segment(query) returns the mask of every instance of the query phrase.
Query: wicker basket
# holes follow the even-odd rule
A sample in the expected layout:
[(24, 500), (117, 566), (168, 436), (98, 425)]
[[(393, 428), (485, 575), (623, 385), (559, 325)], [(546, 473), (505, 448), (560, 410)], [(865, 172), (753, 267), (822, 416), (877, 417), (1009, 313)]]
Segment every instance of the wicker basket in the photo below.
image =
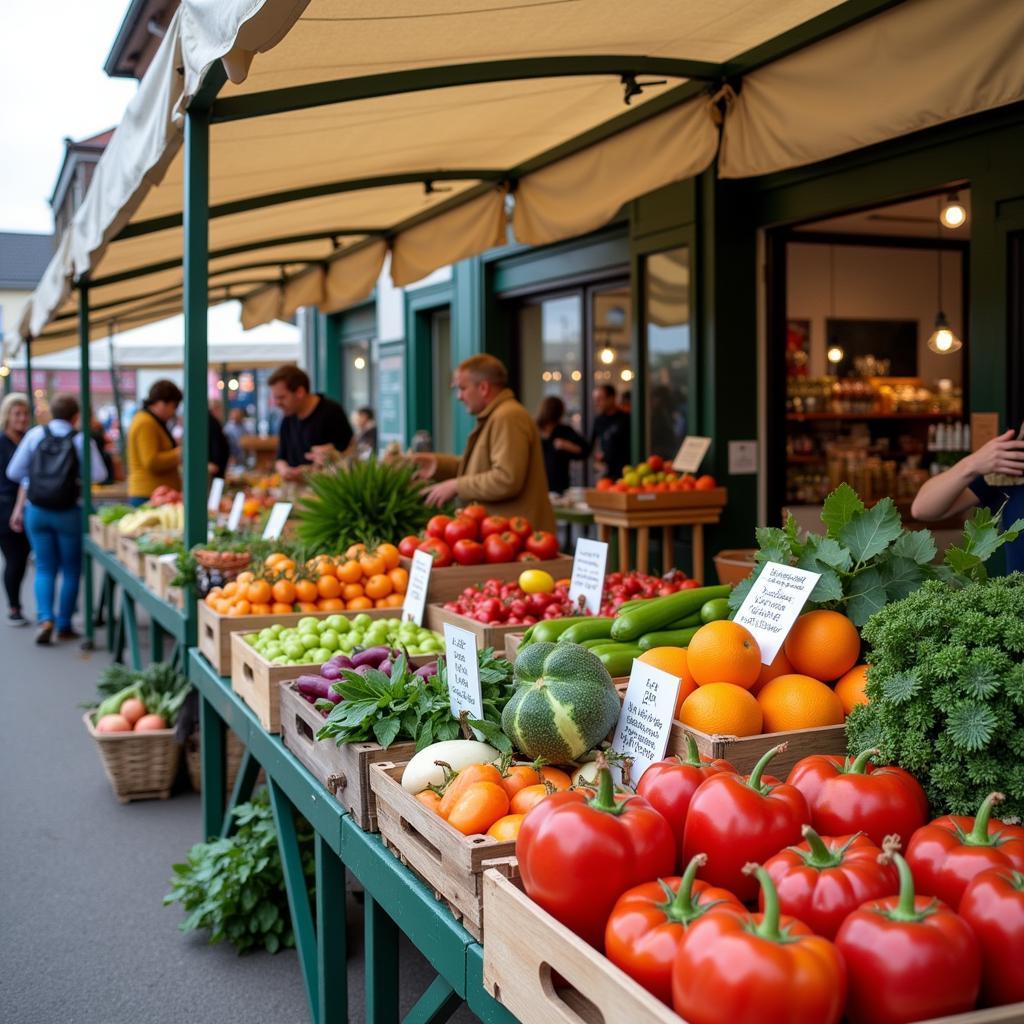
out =
[[(225, 789), (229, 795), (234, 785), (245, 749), (244, 745), (232, 730), (228, 729), (226, 735), (226, 776)], [(201, 792), (201, 764), (200, 737), (198, 730), (188, 737), (185, 744), (185, 754), (187, 770), (192, 787), (195, 792)], [(263, 777), (262, 771), (257, 780), (257, 786)]]
[(135, 800), (158, 798), (166, 799), (170, 796), (178, 769), (180, 749), (173, 729), (142, 732), (98, 733), (92, 722), (92, 712), (86, 712), (83, 719), (88, 732), (96, 742), (105, 771), (118, 802), (125, 803)]
[(200, 550), (195, 552), (195, 559), (199, 565), (208, 570), (216, 569), (225, 572), (240, 572), (248, 566), (251, 560), (251, 555), (247, 552), (231, 552), (208, 550)]

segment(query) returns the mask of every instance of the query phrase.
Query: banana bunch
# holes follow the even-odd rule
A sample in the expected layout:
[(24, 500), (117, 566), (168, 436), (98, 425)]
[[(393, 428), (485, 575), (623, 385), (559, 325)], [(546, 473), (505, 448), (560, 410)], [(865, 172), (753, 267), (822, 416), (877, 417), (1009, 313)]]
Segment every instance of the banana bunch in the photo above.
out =
[(142, 507), (126, 515), (118, 521), (117, 527), (120, 534), (126, 536), (135, 536), (145, 531), (158, 529), (175, 533), (182, 533), (184, 526), (183, 503), (174, 503), (155, 507)]

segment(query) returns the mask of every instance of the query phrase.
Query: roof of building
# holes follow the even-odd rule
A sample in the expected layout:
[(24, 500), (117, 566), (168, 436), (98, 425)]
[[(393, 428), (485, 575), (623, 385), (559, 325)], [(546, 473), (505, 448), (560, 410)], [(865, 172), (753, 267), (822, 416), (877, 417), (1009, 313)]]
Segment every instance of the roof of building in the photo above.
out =
[(110, 128), (87, 138), (79, 140), (64, 139), (64, 153), (61, 165), (50, 199), (51, 207), (56, 208), (60, 206), (70, 182), (70, 175), (76, 163), (81, 159), (94, 163), (98, 161), (113, 135), (115, 128)]
[(108, 76), (141, 79), (151, 60), (161, 33), (155, 39), (150, 25), (165, 29), (178, 4), (178, 0), (130, 0), (123, 19), (104, 65), (104, 70)]
[(32, 290), (36, 286), (53, 255), (53, 235), (46, 234), (0, 231), (0, 288), (19, 290)]

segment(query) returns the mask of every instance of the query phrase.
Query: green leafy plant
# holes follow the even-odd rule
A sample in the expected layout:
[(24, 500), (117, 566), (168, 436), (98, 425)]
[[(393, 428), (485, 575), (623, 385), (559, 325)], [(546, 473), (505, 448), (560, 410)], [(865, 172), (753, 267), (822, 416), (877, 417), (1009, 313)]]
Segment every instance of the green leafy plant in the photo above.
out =
[(181, 540), (171, 540), (164, 537), (154, 536), (156, 537), (143, 536), (138, 541), (137, 546), (140, 553), (144, 555), (157, 555), (178, 554), (184, 550)]
[(962, 545), (947, 548), (942, 565), (932, 565), (937, 549), (930, 530), (906, 531), (895, 504), (886, 497), (868, 509), (850, 485), (843, 483), (825, 499), (820, 517), (826, 528), (825, 536), (811, 533), (802, 538), (792, 515), (783, 528), (758, 527), (755, 534), (758, 545), (755, 573), (736, 587), (730, 596), (730, 607), (737, 610), (765, 564), (772, 562), (795, 566), (821, 574), (809, 600), (809, 606), (841, 610), (859, 627), (889, 602), (903, 599), (931, 578), (961, 585), (986, 579), (985, 563), (1002, 545), (1024, 532), (1024, 520), (1015, 521), (1004, 533), (999, 531), (998, 516), (983, 508), (976, 509), (965, 525)]
[(934, 813), (973, 814), (989, 791), (1000, 790), (1007, 796), (1001, 816), (1024, 816), (1024, 574), (1016, 574), (954, 588), (940, 581), (930, 581), (905, 599), (888, 605), (870, 618), (862, 633), (870, 645), (867, 690), (869, 704), (856, 707), (846, 723), (849, 750), (879, 747), (882, 760), (898, 764), (915, 774), (926, 788)]
[(132, 670), (117, 664), (111, 665), (101, 673), (97, 685), (99, 700), (81, 705), (87, 708), (96, 708), (96, 719), (119, 710), (121, 703), (129, 697), (137, 697), (142, 700), (147, 712), (161, 715), (169, 725), (174, 725), (191, 688), (188, 678), (167, 662), (155, 662), (142, 671)]
[[(330, 712), (316, 739), (334, 738), (338, 744), (373, 740), (386, 748), (399, 739), (415, 742), (418, 750), (436, 741), (458, 738), (461, 732), (459, 722), (452, 718), (445, 662), (439, 658), (438, 673), (427, 678), (415, 676), (403, 656), (398, 658), (389, 677), (375, 669), (362, 675), (346, 670), (332, 688), (345, 699), (336, 705), (318, 701)], [(511, 745), (500, 729), (501, 712), (511, 696), (514, 688), (511, 662), (495, 656), (492, 647), (478, 653), (480, 679), (484, 710), (484, 720), (469, 719), (468, 724), (499, 750), (511, 750)]]
[(135, 510), (133, 507), (125, 504), (113, 504), (101, 506), (98, 510), (97, 514), (101, 523), (105, 525), (109, 525), (114, 523)]
[[(240, 954), (261, 947), (272, 953), (295, 944), (288, 906), (275, 825), (266, 792), (262, 790), (252, 801), (238, 806), (232, 811), (238, 829), (229, 837), (195, 845), (189, 852), (186, 862), (173, 865), (172, 889), (163, 899), (164, 906), (179, 902), (188, 915), (179, 927), (184, 932), (208, 928), (211, 945), (227, 939)], [(315, 867), (312, 829), (303, 821), (296, 821), (303, 871), (311, 897), (314, 889)]]
[(423, 493), (428, 484), (414, 477), (415, 467), (408, 462), (387, 463), (369, 459), (311, 475), (307, 481), (313, 494), (299, 501), (296, 512), (298, 538), (311, 550), (335, 553), (343, 551), (354, 543), (398, 542), (404, 536), (417, 533), (424, 527), (430, 516), (443, 509), (431, 509), (424, 503)]

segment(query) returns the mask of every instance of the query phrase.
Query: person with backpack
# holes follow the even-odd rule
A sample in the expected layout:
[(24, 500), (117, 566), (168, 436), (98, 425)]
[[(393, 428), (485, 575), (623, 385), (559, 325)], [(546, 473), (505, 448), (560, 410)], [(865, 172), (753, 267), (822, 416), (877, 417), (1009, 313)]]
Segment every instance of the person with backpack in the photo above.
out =
[[(79, 635), (72, 629), (72, 619), (77, 603), (81, 571), (83, 526), (81, 504), (80, 460), (83, 454), (83, 436), (78, 429), (80, 407), (76, 398), (68, 394), (56, 394), (51, 404), (49, 424), (32, 427), (23, 437), (7, 466), (7, 479), (19, 484), (18, 498), (9, 523), (14, 531), (26, 531), (36, 558), (34, 587), (37, 609), (37, 644), (49, 645), (56, 627), (58, 639), (75, 639)], [(106, 481), (106, 470), (96, 443), (89, 438), (92, 481), (99, 483)], [(58, 611), (54, 616), (57, 573), (62, 577)]]

